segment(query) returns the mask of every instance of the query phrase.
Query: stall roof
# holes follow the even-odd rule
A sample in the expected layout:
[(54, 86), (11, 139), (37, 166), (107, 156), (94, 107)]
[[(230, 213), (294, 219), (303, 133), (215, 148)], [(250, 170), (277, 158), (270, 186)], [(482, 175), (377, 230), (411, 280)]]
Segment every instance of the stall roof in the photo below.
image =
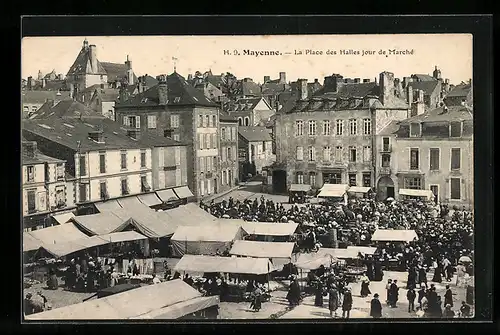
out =
[(224, 242), (229, 242), (234, 240), (239, 234), (241, 230), (241, 227), (236, 225), (222, 224), (212, 225), (204, 226), (200, 225), (196, 226), (181, 226), (177, 228), (174, 234), (171, 239), (177, 241), (185, 241)]
[(356, 250), (356, 252), (361, 252), (362, 254), (369, 255), (373, 255), (375, 252), (377, 248), (373, 247), (361, 246), (348, 246), (347, 249), (350, 250)]
[(99, 202), (98, 202), (94, 204), (95, 206), (101, 213), (115, 210), (120, 209), (122, 208), (118, 202), (117, 200), (107, 200), (109, 201)]
[(374, 233), (371, 238), (372, 241), (384, 241), (389, 242), (393, 241), (402, 242), (409, 242), (414, 240), (415, 238), (418, 239), (418, 236), (414, 230), (389, 230), (377, 229)]
[(354, 259), (358, 258), (358, 252), (356, 249), (338, 248), (320, 248), (317, 253), (319, 255), (330, 255), (338, 259)]
[(179, 200), (179, 199), (174, 192), (173, 189), (166, 189), (162, 190), (156, 191), (157, 197), (163, 201), (161, 202), (167, 202), (172, 201)]
[(185, 218), (186, 221), (195, 222), (199, 224), (211, 222), (215, 221), (217, 218), (204, 210), (197, 205), (193, 203), (187, 203), (189, 204), (179, 206), (175, 208), (164, 211), (168, 214), (171, 214), (180, 216)]
[(167, 320), (175, 319), (200, 311), (213, 306), (219, 305), (220, 301), (219, 296), (209, 296), (207, 297), (199, 297), (189, 300), (178, 303), (172, 306), (165, 307), (136, 317), (132, 317), (131, 319), (169, 319)]
[(320, 192), (317, 197), (341, 197), (345, 195), (349, 188), (349, 186), (345, 184), (324, 184), (320, 191)]
[(307, 184), (291, 184), (289, 190), (289, 191), (294, 192), (307, 192), (311, 190), (311, 186)]
[(183, 186), (175, 188), (174, 187), (174, 191), (179, 198), (181, 199), (185, 198), (189, 198), (194, 197), (193, 193), (191, 191), (188, 187), (189, 186)]
[(298, 223), (267, 223), (249, 222), (243, 221), (242, 227), (248, 234), (252, 235), (275, 236), (289, 236), (294, 234), (298, 226)]
[(57, 221), (59, 224), (63, 224), (66, 223), (76, 216), (72, 213), (70, 212), (68, 213), (56, 214), (52, 215), (53, 219)]
[(51, 244), (50, 245), (46, 244), (40, 246), (51, 254), (57, 257), (62, 257), (70, 254), (76, 252), (103, 245), (110, 243), (96, 236), (93, 237), (83, 237), (77, 240), (71, 241), (67, 241), (59, 243)]
[(41, 246), (48, 246), (65, 242), (71, 241), (75, 241), (83, 238), (87, 238), (88, 236), (82, 232), (73, 224), (64, 224), (41, 229), (33, 231), (27, 233), (37, 240), (41, 242)]
[(130, 220), (131, 216), (120, 217), (114, 214), (114, 212), (100, 212), (102, 213), (88, 215), (76, 216), (71, 219), (75, 224), (77, 226), (88, 234), (91, 235), (101, 235), (108, 234), (114, 232), (122, 226), (126, 222)]
[(23, 250), (24, 252), (37, 250), (42, 246), (42, 242), (34, 237), (28, 232), (23, 232)]
[(424, 197), (428, 199), (429, 200), (431, 200), (434, 196), (433, 192), (430, 190), (407, 189), (399, 189), (399, 193), (400, 195), (416, 197)]
[(110, 243), (126, 242), (131, 241), (142, 240), (147, 239), (147, 237), (135, 231), (124, 231), (122, 232), (118, 232), (102, 235), (91, 237), (92, 238), (99, 238)]
[(155, 193), (151, 193), (147, 194), (142, 194), (137, 196), (138, 199), (145, 205), (150, 207), (153, 206), (162, 204), (162, 202)]
[(137, 196), (131, 196), (129, 197), (118, 199), (117, 200), (121, 207), (124, 208), (129, 209), (138, 207), (141, 208), (147, 207), (149, 210), (149, 206), (146, 205), (139, 200)]
[(254, 241), (236, 240), (233, 245), (230, 251), (230, 254), (240, 256), (244, 256), (260, 258), (291, 258), (293, 250), (295, 244), (287, 242), (260, 242)]
[(114, 231), (116, 232), (124, 230), (129, 224), (136, 228), (140, 233), (150, 238), (159, 238), (172, 235), (175, 230), (175, 226), (170, 223), (167, 216), (153, 210), (146, 206), (142, 205), (138, 207), (127, 209), (124, 208), (118, 211), (114, 211), (113, 214), (123, 219), (127, 217), (132, 218)]
[(29, 320), (67, 320), (82, 319), (99, 320), (126, 319), (135, 318), (171, 306), (173, 307), (182, 302), (189, 301), (201, 297), (201, 293), (179, 279), (158, 284), (145, 286), (109, 296), (43, 312), (30, 315), (26, 317)]
[(332, 255), (326, 254), (319, 254), (321, 255), (315, 254), (301, 254), (298, 259), (294, 264), (297, 268), (305, 270), (313, 270), (318, 269), (322, 265), (326, 267), (333, 263), (337, 261)]
[(372, 189), (369, 187), (351, 186), (348, 190), (349, 193), (367, 193)]
[(274, 267), (269, 259), (263, 258), (224, 257), (196, 255), (184, 255), (175, 267), (175, 271), (181, 271), (203, 273), (219, 273), (252, 274), (260, 275), (269, 273), (273, 271)]

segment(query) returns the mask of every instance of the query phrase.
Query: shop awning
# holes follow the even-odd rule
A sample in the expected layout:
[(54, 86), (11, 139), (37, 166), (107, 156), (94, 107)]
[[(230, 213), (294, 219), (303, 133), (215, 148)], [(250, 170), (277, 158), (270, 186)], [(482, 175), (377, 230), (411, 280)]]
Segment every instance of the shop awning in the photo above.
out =
[(367, 193), (372, 189), (369, 187), (351, 186), (348, 190), (349, 193), (363, 193), (363, 194)]
[(229, 242), (233, 241), (237, 238), (241, 231), (241, 227), (236, 225), (230, 225), (218, 224), (216, 225), (211, 225), (203, 226), (205, 225), (195, 226), (181, 226), (177, 228), (174, 234), (171, 238), (172, 241), (184, 241), (217, 242)]
[(253, 258), (231, 257), (208, 256), (198, 255), (184, 255), (174, 268), (175, 271), (180, 271), (200, 273), (224, 273), (247, 274), (254, 274), (258, 275), (270, 273), (274, 270), (274, 267), (270, 260), (265, 258)]
[(369, 255), (373, 255), (375, 252), (377, 248), (373, 247), (359, 246), (349, 246), (348, 245), (347, 250), (355, 250), (355, 252), (361, 252), (362, 254)]
[(181, 199), (194, 197), (193, 193), (192, 193), (188, 187), (189, 186), (183, 186), (179, 187), (173, 188), (177, 196)]
[(70, 212), (71, 213), (65, 213), (52, 215), (53, 219), (60, 224), (62, 224), (66, 223), (72, 219), (75, 215), (74, 214)]
[[(131, 217), (129, 216), (125, 218), (120, 217), (114, 214), (114, 212), (103, 212), (101, 213), (88, 215), (76, 216), (71, 219), (74, 223), (78, 227), (89, 235), (101, 235), (108, 234), (114, 232), (121, 227), (124, 223), (129, 221)], [(120, 211), (123, 211), (123, 208), (120, 208)]]
[(23, 252), (25, 252), (37, 250), (42, 246), (42, 242), (39, 240), (35, 238), (28, 232), (23, 232)]
[(161, 202), (167, 202), (172, 201), (179, 200), (179, 199), (174, 192), (173, 189), (166, 189), (162, 190), (156, 191), (157, 196), (163, 201)]
[(174, 233), (176, 225), (170, 222), (168, 217), (161, 212), (157, 212), (142, 204), (142, 207), (138, 207), (127, 209), (123, 208), (119, 211), (112, 212), (117, 216), (123, 219), (129, 217), (131, 221), (127, 221), (114, 231), (116, 232), (124, 230), (129, 224), (136, 228), (140, 233), (150, 238), (160, 238), (171, 235)]
[[(289, 236), (294, 234), (298, 226), (298, 223), (267, 223), (249, 222), (243, 221), (242, 226), (243, 230), (245, 230), (248, 234), (252, 235), (275, 236)], [(222, 223), (225, 219), (221, 219)]]
[(358, 252), (356, 249), (338, 248), (320, 248), (317, 253), (319, 255), (330, 255), (335, 258), (338, 259), (354, 259), (358, 258)]
[(326, 254), (322, 254), (318, 255), (314, 253), (315, 254), (301, 254), (298, 259), (294, 264), (298, 268), (304, 270), (315, 270), (321, 267), (321, 265), (327, 267), (336, 262), (337, 261), (332, 255)]
[(118, 199), (117, 200), (118, 202), (122, 208), (130, 209), (131, 208), (135, 208), (137, 207), (142, 208), (147, 207), (149, 210), (149, 206), (146, 205), (140, 201), (137, 197), (138, 196), (132, 196), (124, 198)]
[(171, 306), (173, 307), (182, 302), (186, 302), (201, 297), (201, 293), (179, 279), (158, 284), (150, 285), (130, 290), (109, 296), (47, 311), (26, 316), (27, 320), (71, 320), (80, 319), (101, 320), (138, 318), (140, 316)]
[(307, 192), (311, 190), (311, 186), (306, 184), (291, 184), (289, 191), (294, 192)]
[(118, 200), (107, 200), (109, 201), (99, 202), (98, 202), (94, 204), (95, 206), (101, 213), (106, 212), (112, 211), (117, 209), (121, 209), (122, 208), (118, 202), (116, 201)]
[(318, 195), (318, 197), (343, 197), (346, 193), (349, 188), (349, 186), (345, 184), (324, 184), (320, 191)]
[(143, 240), (147, 239), (147, 237), (135, 231), (125, 231), (121, 232), (118, 232), (102, 235), (90, 237), (93, 238), (99, 238), (110, 243), (128, 242), (132, 241)]
[(418, 239), (418, 236), (414, 230), (389, 230), (379, 229), (374, 232), (371, 238), (372, 241), (395, 242), (409, 242), (414, 240), (415, 238)]
[(199, 297), (178, 303), (174, 305), (166, 307), (135, 317), (130, 318), (132, 319), (161, 319), (166, 320), (177, 319), (190, 314), (215, 306), (219, 305), (220, 301), (219, 296), (210, 296), (206, 297)]
[(399, 195), (415, 197), (423, 197), (429, 200), (433, 199), (434, 195), (432, 191), (430, 190), (409, 189), (399, 189)]
[(255, 241), (235, 240), (230, 252), (231, 255), (243, 256), (261, 258), (291, 258), (294, 246), (294, 243), (282, 242), (259, 242)]
[(138, 199), (144, 204), (149, 207), (158, 205), (162, 204), (162, 202), (155, 193), (151, 193), (147, 194), (142, 194), (137, 196)]

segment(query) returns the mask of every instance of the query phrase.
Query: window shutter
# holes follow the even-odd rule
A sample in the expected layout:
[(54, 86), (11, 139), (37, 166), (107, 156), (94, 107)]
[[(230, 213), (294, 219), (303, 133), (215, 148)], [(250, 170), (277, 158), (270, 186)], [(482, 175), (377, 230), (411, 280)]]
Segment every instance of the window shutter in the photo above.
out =
[(136, 120), (136, 128), (139, 129), (140, 129), (140, 116), (135, 116)]
[(180, 156), (181, 152), (180, 151), (180, 147), (176, 147), (175, 150), (175, 162), (176, 166), (180, 166)]

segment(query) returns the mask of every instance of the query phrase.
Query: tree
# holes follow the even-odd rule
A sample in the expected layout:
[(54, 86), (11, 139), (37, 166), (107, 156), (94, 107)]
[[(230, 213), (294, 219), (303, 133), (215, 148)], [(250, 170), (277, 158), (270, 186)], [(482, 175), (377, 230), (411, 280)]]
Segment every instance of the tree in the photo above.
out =
[(226, 74), (222, 76), (221, 85), (220, 90), (228, 97), (232, 97), (236, 95), (237, 95), (240, 90), (240, 86), (241, 84), (236, 77), (231, 73), (227, 72)]

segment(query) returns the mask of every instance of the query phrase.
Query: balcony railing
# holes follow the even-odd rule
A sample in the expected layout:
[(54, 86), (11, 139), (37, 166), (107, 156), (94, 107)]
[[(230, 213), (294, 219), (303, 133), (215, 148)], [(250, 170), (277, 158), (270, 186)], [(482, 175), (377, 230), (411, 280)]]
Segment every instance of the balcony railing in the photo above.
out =
[(381, 175), (391, 175), (391, 168), (389, 167), (380, 167), (380, 169), (379, 170)]

